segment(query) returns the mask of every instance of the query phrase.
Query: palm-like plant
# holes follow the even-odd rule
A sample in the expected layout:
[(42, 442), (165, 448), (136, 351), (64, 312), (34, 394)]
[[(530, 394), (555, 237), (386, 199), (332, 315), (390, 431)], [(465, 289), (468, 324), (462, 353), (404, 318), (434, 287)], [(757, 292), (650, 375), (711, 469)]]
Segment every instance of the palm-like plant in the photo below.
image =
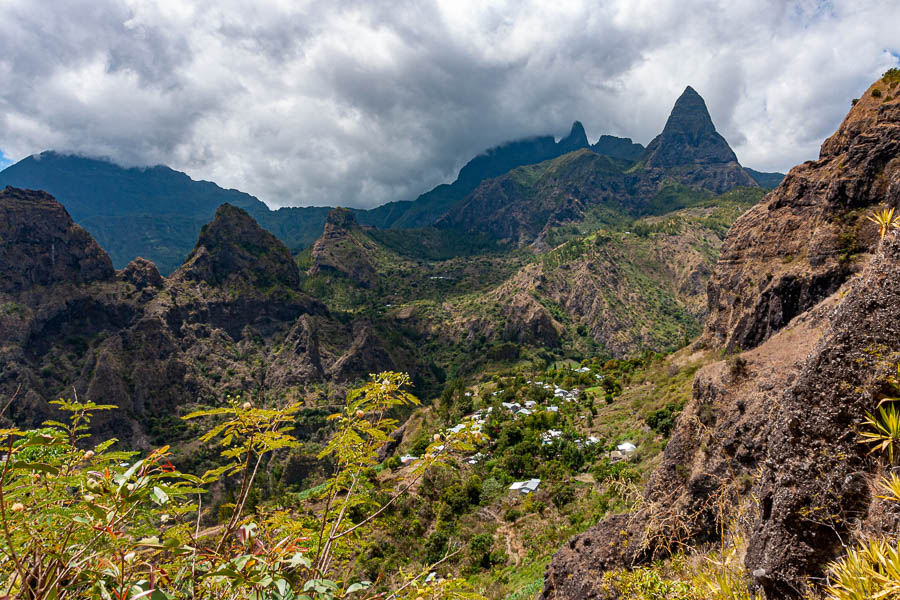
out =
[(889, 463), (894, 464), (894, 449), (900, 446), (900, 411), (894, 405), (880, 406), (877, 417), (871, 413), (866, 414), (865, 424), (872, 429), (862, 432), (860, 442), (874, 445), (871, 452), (880, 451), (887, 453)]
[(884, 239), (889, 227), (897, 228), (900, 227), (900, 215), (894, 216), (895, 208), (883, 209), (880, 211), (876, 211), (871, 215), (867, 217), (867, 219), (879, 225), (879, 229), (880, 239)]

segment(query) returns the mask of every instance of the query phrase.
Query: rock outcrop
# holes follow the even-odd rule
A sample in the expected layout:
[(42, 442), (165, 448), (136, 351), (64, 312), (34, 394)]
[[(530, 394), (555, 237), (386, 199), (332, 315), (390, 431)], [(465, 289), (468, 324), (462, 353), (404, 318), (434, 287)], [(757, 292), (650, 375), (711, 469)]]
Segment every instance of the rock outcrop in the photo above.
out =
[(708, 285), (709, 318), (706, 330), (706, 341), (729, 351), (752, 348), (786, 325), (791, 319), (833, 292), (865, 263), (878, 240), (877, 226), (866, 220), (866, 213), (876, 206), (896, 206), (900, 201), (900, 106), (897, 101), (883, 102), (882, 97), (872, 97), (871, 88), (851, 110), (836, 133), (823, 143), (819, 159), (794, 167), (778, 187), (734, 224), (724, 245), (720, 259)]
[[(263, 387), (271, 393), (303, 397), (307, 385), (328, 381), (339, 387), (397, 364), (378, 338), (361, 324), (336, 322), (321, 303), (299, 290), (300, 274), (286, 247), (241, 209), (223, 204), (212, 222), (205, 226), (188, 261), (168, 278), (162, 278), (152, 262), (137, 258), (116, 274), (108, 256), (85, 231), (73, 223), (66, 211), (48, 194), (8, 188), (0, 194), (0, 255), (3, 267), (0, 277), (0, 396), (6, 398), (20, 390), (5, 416), (24, 426), (34, 426), (59, 415), (47, 401), (76, 394), (80, 399), (119, 406), (118, 410), (99, 413), (93, 424), (95, 433), (119, 438), (133, 447), (147, 447), (178, 435), (179, 411), (189, 403), (214, 403), (226, 393), (253, 393)], [(403, 363), (404, 368), (415, 370), (413, 363)]]
[(51, 286), (65, 283), (78, 285), (113, 279), (115, 272), (108, 256), (85, 230), (75, 224), (64, 208), (46, 193), (6, 187), (0, 194), (0, 266), (0, 292), (15, 293), (38, 286)]
[(259, 289), (266, 289), (277, 285), (290, 290), (299, 290), (300, 278), (299, 271), (288, 250), (275, 236), (261, 228), (245, 210), (224, 203), (219, 207), (213, 220), (202, 228), (197, 244), (183, 266), (176, 271), (175, 277), (198, 281), (202, 281), (213, 287), (250, 286)]
[(820, 160), (795, 167), (776, 191), (738, 220), (730, 232), (708, 292), (710, 310), (705, 341), (717, 347), (745, 351), (698, 371), (692, 398), (680, 416), (663, 455), (644, 492), (644, 502), (636, 514), (612, 517), (569, 542), (555, 555), (547, 571), (543, 599), (619, 597), (602, 580), (604, 570), (632, 566), (666, 554), (672, 543), (697, 545), (717, 540), (725, 523), (749, 542), (744, 563), (756, 586), (770, 598), (801, 598), (823, 575), (825, 567), (862, 533), (895, 532), (899, 515), (892, 513), (874, 490), (885, 469), (857, 439), (866, 411), (874, 411), (880, 399), (892, 392), (890, 381), (900, 361), (900, 234), (892, 231), (882, 243), (864, 217), (871, 209), (900, 204), (900, 102), (871, 95), (871, 88), (852, 110), (837, 133), (823, 144)]
[(306, 273), (310, 276), (315, 276), (324, 271), (341, 274), (355, 284), (365, 288), (372, 288), (377, 282), (376, 268), (372, 260), (372, 255), (377, 249), (376, 244), (366, 236), (361, 234), (360, 228), (352, 211), (342, 208), (336, 208), (329, 212), (322, 236), (314, 244), (311, 250), (312, 265)]

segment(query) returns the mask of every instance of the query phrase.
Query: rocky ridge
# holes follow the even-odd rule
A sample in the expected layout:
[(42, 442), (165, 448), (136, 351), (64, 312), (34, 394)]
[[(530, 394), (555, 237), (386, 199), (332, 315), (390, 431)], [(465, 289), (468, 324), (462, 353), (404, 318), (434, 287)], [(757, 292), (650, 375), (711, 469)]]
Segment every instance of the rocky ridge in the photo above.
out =
[(819, 159), (794, 168), (779, 188), (737, 221), (730, 231), (708, 290), (710, 312), (704, 343), (743, 353), (703, 368), (696, 376), (692, 400), (684, 409), (664, 453), (662, 464), (651, 476), (637, 513), (609, 518), (559, 549), (547, 571), (542, 598), (614, 598), (618, 592), (603, 583), (603, 571), (639, 564), (666, 553), (673, 543), (694, 545), (717, 540), (723, 523), (731, 525), (748, 543), (744, 566), (767, 598), (802, 598), (812, 582), (821, 581), (824, 567), (862, 534), (894, 531), (899, 518), (879, 497), (874, 487), (886, 468), (858, 442), (858, 430), (865, 416), (889, 391), (898, 360), (900, 277), (900, 240), (893, 232), (879, 245), (876, 226), (863, 220), (873, 208), (900, 205), (900, 121), (900, 102), (872, 94), (870, 88), (848, 114), (837, 133), (825, 142)]
[(878, 84), (874, 84), (851, 110), (836, 133), (823, 143), (819, 159), (794, 167), (777, 189), (735, 223), (722, 250), (722, 255), (709, 283), (709, 318), (706, 329), (706, 341), (729, 351), (754, 347), (801, 313), (835, 290), (864, 265), (877, 241), (877, 228), (865, 219), (870, 207), (895, 204), (900, 192), (900, 104), (872, 96), (871, 92)]
[(52, 197), (44, 193), (8, 188), (0, 194), (0, 248), (6, 266), (0, 296), (0, 393), (7, 398), (19, 391), (7, 417), (32, 427), (55, 414), (47, 399), (72, 396), (120, 407), (96, 419), (97, 433), (112, 434), (139, 448), (178, 433), (180, 409), (198, 403), (215, 403), (227, 392), (251, 394), (262, 388), (274, 394), (303, 398), (316, 383), (348, 384), (372, 372), (396, 367), (395, 356), (413, 371), (417, 359), (401, 347), (386, 350), (376, 329), (361, 320), (344, 324), (333, 319), (323, 304), (299, 290), (300, 274), (284, 245), (263, 229), (242, 209), (223, 204), (213, 221), (205, 227), (189, 260), (171, 276), (163, 279), (152, 263), (138, 258), (117, 274), (106, 254)]
[[(546, 238), (554, 228), (584, 220), (590, 214), (611, 210), (628, 213), (635, 217), (679, 209), (677, 195), (717, 195), (738, 187), (759, 187), (755, 180), (741, 166), (725, 140), (716, 131), (703, 99), (689, 86), (675, 104), (664, 129), (645, 150), (637, 163), (596, 153), (591, 149), (583, 149), (544, 163), (517, 168), (502, 176), (484, 181), (469, 195), (436, 221), (435, 226), (442, 228), (484, 232), (517, 246), (535, 245), (538, 250), (546, 249)], [(676, 205), (670, 205), (674, 193)]]

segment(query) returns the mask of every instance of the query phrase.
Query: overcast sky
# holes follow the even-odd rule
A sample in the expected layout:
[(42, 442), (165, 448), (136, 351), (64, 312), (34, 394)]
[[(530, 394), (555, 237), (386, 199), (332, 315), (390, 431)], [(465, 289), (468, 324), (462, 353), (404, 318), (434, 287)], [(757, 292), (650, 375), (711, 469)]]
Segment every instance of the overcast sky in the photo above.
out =
[(486, 1), (220, 0), (167, 1), (121, 0), (0, 0), (0, 165), (48, 149), (109, 158), (126, 165), (163, 164), (255, 195), (272, 206), (295, 205), (374, 206), (390, 200), (411, 199), (440, 182), (453, 181), (460, 166), (481, 150), (510, 139), (540, 134), (565, 135), (574, 119), (582, 120), (592, 143), (602, 134), (628, 136), (645, 145), (661, 130), (671, 106), (687, 84), (705, 98), (714, 121), (746, 167), (780, 171), (817, 156), (819, 145), (838, 125), (855, 97), (886, 69), (900, 64), (900, 3), (896, 0), (775, 1), (749, 0)]

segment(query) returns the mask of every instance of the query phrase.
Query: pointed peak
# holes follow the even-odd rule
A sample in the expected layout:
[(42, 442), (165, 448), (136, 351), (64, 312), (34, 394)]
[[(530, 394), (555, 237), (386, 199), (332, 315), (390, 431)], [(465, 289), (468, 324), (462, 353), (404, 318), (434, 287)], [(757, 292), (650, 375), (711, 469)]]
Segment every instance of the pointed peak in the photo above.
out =
[(176, 273), (188, 279), (205, 282), (213, 286), (218, 286), (230, 281), (244, 280), (259, 288), (267, 288), (274, 284), (293, 289), (299, 288), (299, 271), (288, 250), (280, 240), (265, 230), (243, 209), (225, 203), (220, 205), (213, 220), (202, 228), (195, 248), (184, 264)]
[(582, 135), (586, 135), (585, 130), (583, 124), (577, 120), (573, 122), (573, 123), (570, 129), (570, 134), (566, 137), (570, 138)]
[(334, 227), (345, 229), (354, 229), (359, 227), (356, 217), (355, 212), (347, 208), (338, 207), (329, 211), (326, 218), (326, 226), (330, 225)]
[(569, 134), (558, 142), (558, 146), (563, 153), (565, 153), (580, 149), (589, 147), (589, 143), (586, 134), (585, 130), (581, 122), (576, 120), (572, 125)]
[(737, 158), (723, 137), (717, 133), (704, 100), (691, 86), (687, 86), (674, 105), (662, 133), (649, 144), (645, 156), (645, 165), (653, 167), (670, 167), (694, 163), (709, 164), (737, 163)]

